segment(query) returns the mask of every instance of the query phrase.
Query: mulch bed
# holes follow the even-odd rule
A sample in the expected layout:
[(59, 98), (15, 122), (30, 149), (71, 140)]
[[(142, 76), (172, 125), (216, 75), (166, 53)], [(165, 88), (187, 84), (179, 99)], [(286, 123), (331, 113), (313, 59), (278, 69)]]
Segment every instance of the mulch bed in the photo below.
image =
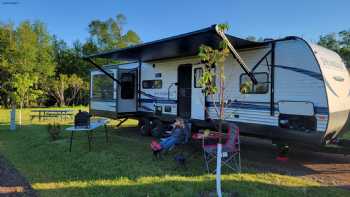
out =
[(22, 196), (31, 197), (37, 197), (36, 193), (30, 185), (26, 180), (10, 163), (6, 161), (4, 157), (0, 156), (0, 197), (18, 197)]

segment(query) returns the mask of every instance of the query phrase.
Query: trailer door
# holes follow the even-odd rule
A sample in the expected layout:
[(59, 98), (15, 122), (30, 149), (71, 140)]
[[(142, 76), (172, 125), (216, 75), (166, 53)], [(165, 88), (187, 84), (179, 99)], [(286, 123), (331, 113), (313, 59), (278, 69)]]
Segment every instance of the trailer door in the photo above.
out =
[(199, 82), (200, 78), (202, 77), (203, 71), (203, 65), (194, 65), (192, 68), (192, 80), (193, 78), (192, 87), (192, 102), (191, 107), (192, 109), (191, 118), (194, 119), (204, 120), (205, 118), (205, 95), (202, 90), (202, 88)]
[(120, 113), (136, 112), (137, 100), (137, 69), (118, 69), (118, 77), (121, 84), (118, 88), (117, 93), (118, 91), (118, 97), (117, 112)]

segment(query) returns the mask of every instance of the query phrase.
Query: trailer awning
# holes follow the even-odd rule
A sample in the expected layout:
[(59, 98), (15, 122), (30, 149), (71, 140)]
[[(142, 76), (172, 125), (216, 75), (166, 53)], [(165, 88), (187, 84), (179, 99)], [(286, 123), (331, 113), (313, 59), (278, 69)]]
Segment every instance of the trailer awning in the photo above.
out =
[[(210, 46), (214, 48), (218, 48), (219, 44), (222, 40), (217, 34), (215, 30), (215, 26), (188, 33), (175, 36), (154, 41), (137, 45), (136, 45), (121, 49), (116, 49), (84, 57), (84, 59), (99, 58), (105, 58), (126, 61), (141, 61), (145, 62), (149, 61), (190, 56), (194, 56), (198, 54), (199, 47), (203, 44)], [(255, 42), (243, 39), (229, 35), (226, 35), (234, 47), (239, 50), (241, 49), (257, 47), (267, 45), (263, 42)]]

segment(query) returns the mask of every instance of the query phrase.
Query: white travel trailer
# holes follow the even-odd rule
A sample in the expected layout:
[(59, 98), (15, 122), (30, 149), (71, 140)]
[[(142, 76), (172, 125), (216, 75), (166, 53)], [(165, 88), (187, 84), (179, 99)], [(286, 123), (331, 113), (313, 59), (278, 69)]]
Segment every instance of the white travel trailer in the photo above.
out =
[[(350, 106), (350, 80), (348, 71), (338, 54), (315, 44), (311, 44), (298, 37), (288, 37), (281, 39), (262, 42), (254, 42), (227, 35), (229, 40), (236, 49), (248, 68), (242, 67), (234, 56), (228, 58), (225, 64), (226, 87), (225, 92), (225, 120), (234, 122), (239, 126), (242, 134), (267, 138), (289, 144), (300, 143), (308, 145), (325, 145), (333, 142), (347, 130)], [(126, 118), (130, 117), (139, 119), (144, 132), (148, 131), (150, 127), (160, 128), (162, 122), (171, 120), (178, 116), (191, 120), (193, 127), (211, 127), (217, 118), (213, 105), (218, 101), (209, 96), (205, 96), (198, 81), (203, 71), (203, 65), (197, 56), (199, 47), (203, 44), (217, 48), (221, 39), (214, 26), (193, 32), (121, 49), (114, 50), (85, 57), (85, 59), (95, 65), (97, 69), (91, 71), (91, 95), (90, 112), (95, 115), (117, 118)], [(100, 66), (93, 62), (93, 58), (105, 58), (129, 62), (124, 64)], [(252, 83), (251, 74), (256, 79), (257, 83)]]

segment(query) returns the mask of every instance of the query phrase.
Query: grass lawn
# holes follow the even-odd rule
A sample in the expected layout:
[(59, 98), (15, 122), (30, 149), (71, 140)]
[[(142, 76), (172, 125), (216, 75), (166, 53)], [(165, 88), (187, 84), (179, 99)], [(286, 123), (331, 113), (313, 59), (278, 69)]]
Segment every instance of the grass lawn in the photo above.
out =
[[(23, 111), (24, 124), (21, 128), (14, 132), (9, 131), (9, 110), (0, 110), (0, 154), (4, 155), (29, 181), (40, 196), (167, 196), (195, 196), (204, 191), (213, 191), (215, 187), (215, 176), (207, 175), (203, 169), (203, 161), (199, 152), (190, 161), (186, 169), (177, 169), (171, 152), (161, 161), (154, 161), (149, 148), (150, 137), (140, 137), (135, 126), (137, 122), (133, 120), (126, 122), (123, 128), (110, 130), (111, 141), (108, 145), (105, 141), (103, 129), (97, 130), (91, 152), (88, 152), (86, 133), (77, 134), (73, 145), (73, 151), (69, 153), (69, 133), (63, 131), (60, 139), (56, 141), (50, 141), (47, 131), (46, 124), (50, 121), (42, 122), (35, 120), (30, 123), (29, 116), (30, 108)], [(321, 186), (313, 181), (270, 173), (263, 173), (250, 169), (245, 168), (243, 163), (243, 173), (239, 174), (230, 172), (225, 172), (222, 177), (223, 190), (239, 192), (240, 196), (350, 196), (350, 192), (332, 187)], [(58, 121), (67, 126), (72, 124), (72, 120)]]
[(344, 134), (343, 138), (350, 140), (350, 132), (348, 132)]

